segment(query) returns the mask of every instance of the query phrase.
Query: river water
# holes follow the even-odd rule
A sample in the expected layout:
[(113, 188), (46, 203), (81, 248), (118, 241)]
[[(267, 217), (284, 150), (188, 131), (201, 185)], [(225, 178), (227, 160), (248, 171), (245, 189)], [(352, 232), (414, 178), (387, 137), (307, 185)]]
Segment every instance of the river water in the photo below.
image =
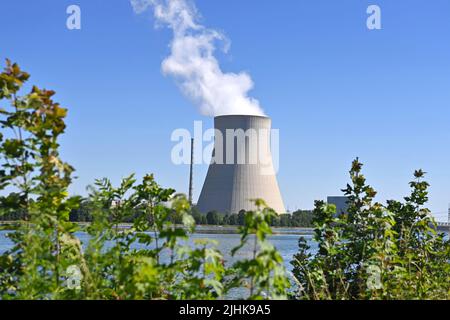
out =
[[(226, 233), (230, 230), (223, 230), (219, 229), (211, 230), (210, 229), (206, 230), (200, 228), (198, 233), (192, 234), (186, 245), (194, 245), (196, 239), (208, 239), (216, 242), (216, 246), (222, 253), (226, 261), (230, 262), (230, 263), (237, 259), (242, 259), (251, 257), (252, 252), (252, 248), (250, 245), (244, 247), (236, 253), (235, 257), (231, 257), (230, 251), (240, 243), (240, 235), (233, 233)], [(280, 253), (284, 261), (286, 267), (289, 271), (291, 268), (290, 262), (293, 256), (298, 250), (298, 241), (301, 236), (305, 237), (310, 244), (313, 251), (316, 247), (315, 244), (312, 240), (312, 234), (306, 230), (285, 228), (283, 229), (280, 228), (275, 231), (277, 233), (269, 237), (269, 241), (273, 244)], [(12, 242), (8, 239), (7, 234), (11, 231), (0, 231), (0, 254), (11, 248)], [(89, 240), (89, 235), (83, 232), (78, 232), (75, 234), (85, 245)], [(142, 248), (142, 245), (136, 244), (133, 248)]]

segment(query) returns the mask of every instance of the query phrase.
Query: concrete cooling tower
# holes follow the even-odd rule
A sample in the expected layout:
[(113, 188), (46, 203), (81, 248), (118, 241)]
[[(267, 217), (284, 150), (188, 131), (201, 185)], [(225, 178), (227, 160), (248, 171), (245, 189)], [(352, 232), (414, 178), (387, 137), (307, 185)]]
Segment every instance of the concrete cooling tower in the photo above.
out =
[(267, 205), (279, 213), (286, 213), (276, 178), (270, 146), (271, 128), (271, 119), (263, 116), (227, 115), (214, 118), (215, 128), (214, 148), (210, 165), (207, 174), (197, 205), (200, 212), (207, 213), (214, 210), (224, 214), (237, 213), (241, 210), (254, 210), (255, 206), (251, 200), (260, 198), (266, 201)]

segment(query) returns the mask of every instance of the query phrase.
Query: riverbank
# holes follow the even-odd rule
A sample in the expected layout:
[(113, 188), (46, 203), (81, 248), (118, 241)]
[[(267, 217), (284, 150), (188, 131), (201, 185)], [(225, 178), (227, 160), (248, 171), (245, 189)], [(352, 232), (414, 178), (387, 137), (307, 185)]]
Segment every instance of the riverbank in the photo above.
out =
[[(222, 226), (204, 225), (200, 225), (196, 227), (196, 233), (203, 234), (201, 233), (210, 234), (237, 234), (239, 226)], [(272, 233), (275, 235), (289, 234), (292, 235), (313, 235), (313, 228), (287, 227), (272, 227)]]
[[(239, 226), (228, 226), (206, 225), (197, 225), (195, 232), (199, 234), (237, 234)], [(313, 235), (313, 228), (293, 227), (272, 227), (272, 231), (274, 235), (279, 235), (287, 234), (294, 235)], [(22, 222), (16, 221), (5, 221), (0, 223), (1, 229), (6, 230), (13, 229), (13, 226)], [(132, 223), (123, 223), (118, 226), (121, 229), (128, 229), (132, 227)], [(89, 226), (91, 224), (88, 222), (78, 222), (78, 225), (83, 229)]]

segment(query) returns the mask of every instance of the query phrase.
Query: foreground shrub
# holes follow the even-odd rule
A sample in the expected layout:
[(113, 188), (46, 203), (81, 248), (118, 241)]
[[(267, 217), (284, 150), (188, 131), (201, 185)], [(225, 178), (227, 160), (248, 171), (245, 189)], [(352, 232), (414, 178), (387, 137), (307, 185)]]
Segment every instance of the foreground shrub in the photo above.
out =
[(298, 283), (297, 298), (306, 299), (450, 299), (450, 244), (443, 234), (438, 234), (435, 220), (424, 206), (428, 200), (428, 183), (423, 180), (425, 173), (420, 170), (414, 173), (415, 180), (410, 183), (412, 193), (402, 201), (388, 201), (386, 206), (372, 201), (377, 192), (369, 186), (361, 172), (362, 164), (355, 159), (350, 172), (351, 182), (343, 191), (348, 198), (348, 208), (345, 214), (337, 215), (335, 205), (327, 205), (320, 201), (316, 202), (314, 214), (315, 233), (314, 239), (318, 244), (318, 251), (313, 255), (304, 238), (299, 240), (299, 249), (292, 262), (294, 275)]

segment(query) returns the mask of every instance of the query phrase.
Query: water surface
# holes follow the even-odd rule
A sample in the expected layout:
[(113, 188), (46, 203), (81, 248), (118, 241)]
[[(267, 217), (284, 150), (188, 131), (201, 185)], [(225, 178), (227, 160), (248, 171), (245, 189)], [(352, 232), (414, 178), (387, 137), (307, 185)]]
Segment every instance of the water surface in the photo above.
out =
[[(207, 239), (215, 241), (217, 244), (217, 248), (221, 251), (224, 256), (226, 261), (232, 262), (236, 259), (250, 258), (252, 254), (252, 246), (246, 246), (241, 249), (233, 259), (230, 254), (232, 249), (240, 243), (240, 235), (233, 233), (205, 233), (207, 230), (200, 230), (200, 233), (196, 233), (192, 234), (189, 240), (186, 244), (190, 245), (194, 245), (194, 241), (198, 239)], [(312, 236), (308, 231), (304, 234), (298, 234), (298, 231), (293, 234), (295, 229), (284, 228), (286, 229), (278, 229), (276, 234), (269, 237), (269, 241), (273, 244), (280, 253), (285, 263), (286, 268), (291, 269), (290, 262), (293, 256), (298, 250), (298, 241), (301, 236), (305, 237), (311, 245), (313, 250), (316, 247), (312, 240)], [(12, 243), (6, 235), (12, 231), (0, 231), (0, 254), (11, 248)], [(74, 234), (80, 239), (84, 246), (89, 242), (89, 235), (84, 232), (78, 232)], [(135, 243), (132, 248), (142, 248), (145, 246)]]

